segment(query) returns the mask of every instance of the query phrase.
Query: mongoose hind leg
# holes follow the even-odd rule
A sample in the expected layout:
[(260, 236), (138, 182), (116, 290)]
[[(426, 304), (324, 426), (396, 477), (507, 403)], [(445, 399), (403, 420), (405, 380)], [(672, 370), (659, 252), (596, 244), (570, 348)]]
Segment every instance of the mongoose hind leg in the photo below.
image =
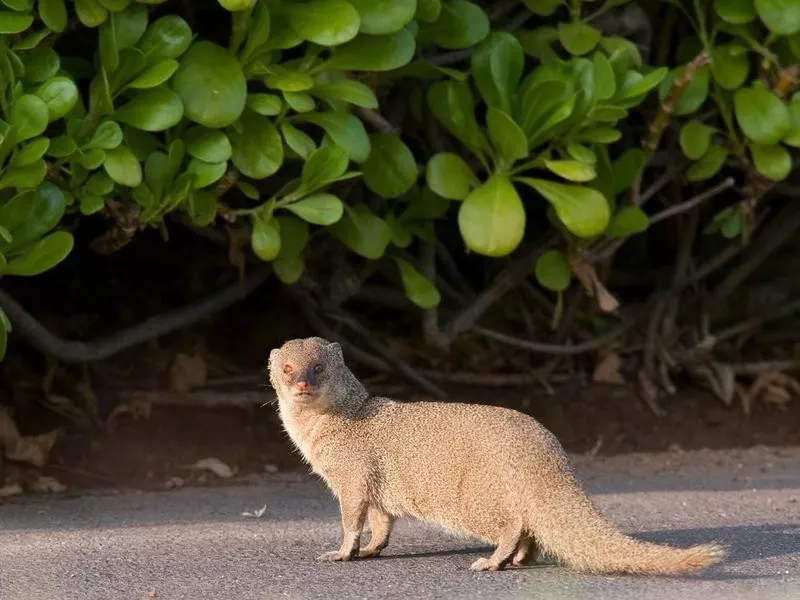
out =
[(355, 557), (358, 553), (361, 534), (369, 506), (365, 495), (345, 488), (340, 498), (340, 504), (342, 531), (342, 541), (339, 550), (327, 552), (318, 557), (318, 560), (327, 561), (348, 561)]
[(531, 565), (535, 563), (539, 555), (539, 550), (535, 540), (532, 536), (524, 535), (520, 541), (515, 554), (512, 560), (512, 564), (515, 566)]
[(516, 551), (523, 536), (523, 530), (520, 523), (513, 523), (503, 532), (493, 554), (488, 558), (480, 558), (471, 565), (470, 569), (474, 571), (492, 571), (503, 570)]
[(388, 544), (393, 524), (393, 517), (387, 513), (376, 507), (370, 505), (368, 512), (368, 518), (371, 531), (371, 538), (368, 545), (364, 548), (360, 549), (359, 554), (359, 558), (367, 558), (378, 557), (382, 551)]

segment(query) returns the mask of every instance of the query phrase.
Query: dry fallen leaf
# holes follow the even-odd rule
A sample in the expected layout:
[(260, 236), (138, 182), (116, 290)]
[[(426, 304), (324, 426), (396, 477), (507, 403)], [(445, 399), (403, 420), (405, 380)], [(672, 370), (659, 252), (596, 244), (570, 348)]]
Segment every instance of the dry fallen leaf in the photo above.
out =
[(264, 504), (261, 508), (251, 512), (250, 511), (242, 512), (242, 516), (248, 518), (261, 518), (264, 514), (268, 505)]
[(9, 460), (21, 462), (26, 462), (37, 467), (44, 467), (47, 463), (50, 452), (61, 430), (57, 429), (47, 433), (31, 436), (20, 437), (15, 444), (6, 448), (6, 455)]
[(610, 313), (615, 311), (619, 306), (619, 302), (608, 290), (600, 280), (593, 265), (582, 261), (581, 259), (575, 256), (568, 257), (570, 266), (575, 276), (579, 280), (588, 296), (596, 299), (598, 306), (603, 312)]
[(231, 478), (236, 472), (226, 464), (217, 458), (212, 457), (210, 458), (202, 459), (193, 464), (190, 468), (201, 470), (207, 470), (222, 478)]
[(195, 388), (201, 387), (205, 384), (207, 376), (207, 367), (205, 361), (202, 356), (198, 355), (191, 356), (183, 353), (179, 353), (175, 357), (170, 368), (169, 374), (170, 378), (170, 388), (175, 391), (182, 392), (187, 392)]
[(600, 356), (593, 373), (593, 381), (597, 383), (603, 383), (623, 385), (627, 382), (620, 372), (622, 362), (619, 356), (614, 350), (608, 349), (602, 349), (599, 353)]
[(15, 482), (16, 483), (8, 483), (0, 486), (0, 498), (5, 498), (22, 494), (23, 490), (20, 484)]
[(54, 477), (50, 476), (45, 476), (39, 475), (32, 483), (28, 484), (29, 489), (36, 493), (62, 493), (67, 490), (67, 486)]
[(111, 429), (118, 419), (127, 413), (133, 420), (144, 419), (150, 419), (152, 412), (152, 404), (149, 400), (143, 399), (139, 399), (116, 406), (109, 415), (106, 420), (106, 427)]
[(183, 487), (185, 481), (181, 477), (173, 476), (166, 482), (164, 487), (167, 489), (174, 489)]

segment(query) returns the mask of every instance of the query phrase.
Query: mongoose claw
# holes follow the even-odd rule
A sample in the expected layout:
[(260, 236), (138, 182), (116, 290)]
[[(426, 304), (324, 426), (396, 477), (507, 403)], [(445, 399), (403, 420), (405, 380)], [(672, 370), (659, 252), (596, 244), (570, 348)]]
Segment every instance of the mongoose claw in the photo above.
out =
[(343, 553), (339, 551), (329, 551), (317, 557), (317, 560), (322, 561), (334, 562), (337, 561), (348, 561), (352, 558), (349, 554)]
[(501, 566), (493, 562), (487, 558), (479, 558), (470, 566), (470, 570), (475, 571), (494, 571), (501, 570)]
[(358, 554), (359, 558), (376, 558), (380, 556), (381, 550), (377, 549), (363, 548), (365, 549), (360, 549)]

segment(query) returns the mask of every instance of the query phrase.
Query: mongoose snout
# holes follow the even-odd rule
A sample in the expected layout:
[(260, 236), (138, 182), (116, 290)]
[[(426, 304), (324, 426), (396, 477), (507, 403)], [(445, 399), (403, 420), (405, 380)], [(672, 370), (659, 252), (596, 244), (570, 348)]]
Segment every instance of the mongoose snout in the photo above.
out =
[[(576, 480), (565, 452), (553, 434), (530, 416), (502, 407), (450, 402), (400, 402), (370, 395), (345, 363), (340, 344), (317, 337), (291, 340), (269, 353), (269, 379), (277, 393), (280, 417), (287, 434), (316, 474), (322, 477), (339, 502), (342, 528), (341, 548), (318, 557), (323, 560), (340, 561), (378, 556), (388, 543), (395, 518), (406, 516), (420, 519), (493, 544), (494, 554), (474, 561), (471, 570), (502, 570), (509, 564), (524, 565), (544, 553), (579, 571), (599, 573), (676, 574), (696, 571), (723, 560), (727, 548), (713, 542), (682, 549), (638, 540), (624, 534), (603, 517)], [(361, 534), (367, 520), (372, 537), (366, 547), (360, 547)]]

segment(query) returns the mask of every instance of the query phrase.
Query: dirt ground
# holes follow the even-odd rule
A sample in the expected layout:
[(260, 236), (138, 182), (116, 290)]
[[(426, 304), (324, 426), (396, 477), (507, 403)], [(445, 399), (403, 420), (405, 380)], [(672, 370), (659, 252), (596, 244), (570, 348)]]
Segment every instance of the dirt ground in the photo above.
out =
[[(52, 450), (51, 464), (38, 472), (54, 476), (72, 489), (103, 488), (161, 489), (189, 485), (214, 485), (246, 479), (248, 474), (281, 471), (303, 471), (307, 469), (290, 445), (282, 430), (274, 404), (258, 405), (259, 398), (267, 401), (272, 397), (268, 389), (204, 393), (204, 399), (219, 394), (234, 402), (239, 398), (246, 407), (221, 409), (154, 407), (148, 416), (121, 415), (115, 422), (113, 431), (105, 433), (67, 426)], [(450, 389), (452, 400), (504, 404), (532, 415), (555, 433), (569, 452), (603, 457), (622, 453), (673, 450), (745, 448), (756, 446), (800, 446), (800, 403), (794, 402), (782, 409), (767, 405), (760, 406), (746, 418), (738, 407), (727, 407), (713, 397), (696, 391), (683, 393), (666, 402), (667, 416), (658, 419), (627, 387), (593, 386), (587, 388), (562, 386), (552, 396), (539, 390)], [(206, 458), (217, 458), (234, 472), (233, 477), (220, 477), (211, 470), (189, 467)], [(387, 388), (399, 398), (425, 400), (420, 396), (398, 384)], [(130, 392), (108, 391), (107, 395), (131, 397)], [(192, 394), (180, 396), (190, 403)], [(163, 395), (175, 394), (164, 389)]]

